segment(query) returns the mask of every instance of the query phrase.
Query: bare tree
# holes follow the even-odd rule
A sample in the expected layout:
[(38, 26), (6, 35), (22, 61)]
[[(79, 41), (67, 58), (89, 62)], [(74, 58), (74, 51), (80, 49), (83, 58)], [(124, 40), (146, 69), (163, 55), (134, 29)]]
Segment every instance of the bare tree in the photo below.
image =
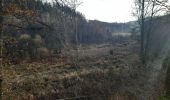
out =
[[(78, 66), (79, 54), (79, 44), (78, 35), (77, 26), (78, 20), (76, 11), (77, 9), (82, 3), (80, 0), (53, 0), (53, 2), (58, 2), (65, 6), (68, 6), (69, 7), (75, 12), (73, 16), (73, 20), (74, 24), (73, 27), (75, 31), (74, 30), (75, 35), (75, 39), (76, 45), (75, 43), (76, 47), (76, 53), (77, 54), (73, 55), (72, 59), (74, 64), (76, 65), (74, 66)], [(66, 47), (69, 49), (69, 46)], [(64, 25), (64, 22), (63, 23)]]
[[(79, 43), (78, 38), (77, 25), (77, 19), (78, 21), (76, 14), (75, 12), (74, 19), (75, 27), (74, 25), (75, 31), (75, 37), (76, 41), (75, 39), (76, 43), (76, 57), (74, 62), (75, 64), (75, 66), (77, 66), (79, 58)], [(63, 2), (68, 6), (70, 7), (76, 12), (77, 7), (81, 5), (83, 3), (78, 0), (60, 0)]]
[[(146, 59), (146, 54), (148, 51), (149, 42), (150, 38), (150, 34), (152, 27), (153, 22), (153, 18), (156, 16), (158, 16), (166, 14), (169, 10), (169, 1), (167, 0), (135, 0), (135, 12), (133, 13), (138, 19), (139, 24), (140, 28), (141, 36), (141, 54), (142, 62), (145, 63), (147, 58)], [(145, 29), (145, 22), (146, 20), (149, 24), (149, 28)]]
[(55, 2), (59, 2), (63, 4), (64, 5), (68, 6), (73, 9), (76, 10), (76, 8), (82, 4), (83, 3), (79, 0), (52, 0)]

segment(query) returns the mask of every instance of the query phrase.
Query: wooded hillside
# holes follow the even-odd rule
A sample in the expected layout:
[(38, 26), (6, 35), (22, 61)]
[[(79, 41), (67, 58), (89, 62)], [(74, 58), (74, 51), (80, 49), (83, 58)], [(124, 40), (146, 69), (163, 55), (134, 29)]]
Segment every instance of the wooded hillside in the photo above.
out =
[[(113, 34), (116, 33), (127, 32), (131, 31), (129, 25), (122, 23), (109, 23), (97, 21), (87, 21), (84, 16), (80, 13), (69, 7), (61, 3), (57, 2), (51, 4), (46, 2), (44, 3), (39, 0), (11, 0), (6, 0), (4, 3), (4, 12), (5, 14), (3, 23), (4, 23), (3, 35), (4, 41), (4, 57), (8, 57), (14, 59), (23, 58), (21, 59), (30, 58), (35, 59), (45, 57), (51, 54), (56, 54), (60, 53), (62, 49), (75, 48), (75, 45), (86, 44), (93, 44), (100, 43), (113, 42), (113, 38), (114, 38)], [(120, 41), (117, 39), (115, 39), (115, 41)]]

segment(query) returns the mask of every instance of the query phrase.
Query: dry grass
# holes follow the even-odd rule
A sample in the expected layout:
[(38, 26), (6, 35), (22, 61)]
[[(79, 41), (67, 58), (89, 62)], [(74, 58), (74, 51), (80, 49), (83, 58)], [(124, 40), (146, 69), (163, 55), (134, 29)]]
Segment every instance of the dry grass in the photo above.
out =
[[(22, 63), (22, 64), (8, 66), (4, 66), (3, 73), (4, 78), (3, 85), (3, 99), (5, 100), (9, 99), (10, 100), (28, 100), (39, 99), (52, 100), (58, 98), (72, 98), (82, 96), (88, 96), (87, 98), (95, 99), (97, 95), (103, 99), (100, 100), (115, 100), (112, 98), (119, 97), (125, 94), (125, 98), (134, 97), (133, 95), (127, 87), (134, 84), (131, 76), (133, 71), (129, 73), (132, 68), (133, 70), (133, 66), (137, 63), (139, 64), (139, 58), (136, 51), (136, 54), (132, 50), (136, 44), (133, 40), (131, 42), (124, 44), (101, 46), (91, 47), (85, 50), (83, 49), (79, 49), (79, 57), (76, 65), (72, 58), (76, 57), (76, 51), (72, 50), (68, 53), (64, 53), (68, 55), (61, 60), (56, 59), (53, 63), (43, 62)], [(109, 53), (110, 50), (114, 50), (112, 54)], [(115, 93), (119, 94), (115, 96)], [(122, 98), (118, 100), (123, 100)], [(131, 100), (133, 99), (128, 99)]]

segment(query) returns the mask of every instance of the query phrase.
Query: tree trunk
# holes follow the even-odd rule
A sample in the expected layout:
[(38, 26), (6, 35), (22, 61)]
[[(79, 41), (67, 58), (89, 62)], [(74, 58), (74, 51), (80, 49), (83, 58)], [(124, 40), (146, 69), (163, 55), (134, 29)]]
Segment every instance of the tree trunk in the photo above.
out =
[(145, 38), (144, 27), (144, 20), (145, 22), (144, 14), (145, 0), (142, 0), (142, 5), (141, 18), (141, 50), (142, 62), (145, 63), (145, 42), (144, 44), (145, 39), (143, 38)]
[(2, 66), (3, 68), (2, 61), (2, 55), (3, 51), (2, 53), (3, 45), (3, 28), (2, 30), (3, 26), (3, 3), (2, 5), (3, 1), (1, 0), (0, 1), (0, 43), (1, 41), (0, 45), (1, 49), (0, 47), (0, 100), (2, 100), (2, 80), (3, 82), (2, 77)]
[(150, 39), (150, 35), (152, 31), (153, 26), (152, 28), (153, 24), (154, 11), (156, 0), (155, 0), (151, 2), (153, 3), (152, 6), (151, 11), (151, 15), (149, 21), (149, 27), (148, 25), (149, 28), (146, 33), (147, 33), (146, 36), (146, 44), (145, 49), (146, 47), (145, 52), (145, 59), (148, 60), (149, 60), (149, 54), (148, 56), (149, 51)]

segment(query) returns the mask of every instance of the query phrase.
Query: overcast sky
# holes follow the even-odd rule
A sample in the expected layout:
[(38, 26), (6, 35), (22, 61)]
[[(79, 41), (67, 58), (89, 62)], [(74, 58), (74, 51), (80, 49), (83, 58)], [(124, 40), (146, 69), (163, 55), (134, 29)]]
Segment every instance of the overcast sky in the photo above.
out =
[[(94, 20), (98, 20), (106, 22), (126, 22), (135, 20), (136, 19), (132, 16), (132, 12), (133, 4), (134, 0), (80, 0), (78, 1), (82, 1), (82, 3), (77, 9), (77, 11), (81, 12), (81, 14), (82, 12), (84, 16), (85, 14), (86, 19)], [(49, 2), (53, 0), (43, 0), (45, 1), (49, 1)]]
[(132, 16), (132, 11), (133, 1), (135, 0), (82, 0), (83, 3), (77, 8), (77, 10), (83, 13), (87, 19), (89, 19), (94, 20), (94, 19), (107, 22), (126, 22), (131, 21), (136, 19)]

